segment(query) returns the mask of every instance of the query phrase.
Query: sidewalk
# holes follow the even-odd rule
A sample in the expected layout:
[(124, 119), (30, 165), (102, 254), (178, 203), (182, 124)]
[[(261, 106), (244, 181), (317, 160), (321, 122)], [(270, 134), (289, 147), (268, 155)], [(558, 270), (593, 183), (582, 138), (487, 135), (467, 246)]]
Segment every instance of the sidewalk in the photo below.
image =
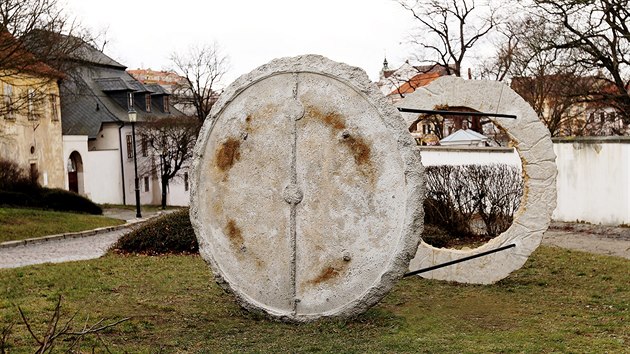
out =
[[(11, 241), (0, 244), (0, 268), (12, 268), (45, 263), (56, 263), (91, 259), (98, 258), (104, 255), (109, 249), (120, 237), (129, 232), (135, 227), (162, 214), (162, 211), (143, 211), (140, 219), (136, 218), (135, 210), (117, 209), (105, 209), (103, 215), (127, 221), (125, 224), (113, 227), (109, 227), (86, 231), (47, 236), (33, 239), (17, 241)], [(167, 209), (167, 213), (173, 211)]]
[(126, 223), (118, 226), (112, 226), (77, 232), (71, 232), (28, 239), (13, 241), (9, 241), (0, 243), (0, 249), (36, 243), (49, 242), (54, 240), (86, 237), (123, 229), (127, 229), (169, 211), (169, 210), (164, 211), (160, 210), (144, 211), (141, 212), (142, 216), (141, 218), (136, 218), (136, 210), (113, 208), (108, 208), (103, 210), (103, 216), (109, 217), (126, 221)]
[(548, 245), (586, 252), (614, 256), (630, 259), (630, 227), (617, 227), (579, 223), (552, 222), (547, 232), (545, 232), (542, 243)]

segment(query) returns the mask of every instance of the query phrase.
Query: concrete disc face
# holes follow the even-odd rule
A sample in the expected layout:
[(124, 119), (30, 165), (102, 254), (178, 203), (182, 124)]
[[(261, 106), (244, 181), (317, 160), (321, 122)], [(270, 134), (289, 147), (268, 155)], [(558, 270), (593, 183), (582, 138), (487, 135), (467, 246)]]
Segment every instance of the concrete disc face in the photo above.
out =
[[(515, 214), (512, 225), (504, 232), (480, 247), (470, 250), (460, 250), (437, 248), (423, 242), (419, 245), (416, 257), (412, 260), (410, 270), (418, 270), (509, 245), (514, 243), (515, 247), (468, 261), (421, 274), (425, 278), (436, 279), (466, 283), (487, 284), (493, 283), (506, 277), (525, 263), (529, 256), (540, 244), (543, 234), (548, 229), (552, 213), (556, 205), (556, 174), (555, 155), (549, 131), (538, 118), (536, 113), (526, 101), (503, 83), (492, 81), (465, 80), (454, 77), (442, 77), (408, 95), (396, 104), (401, 107), (431, 110), (446, 106), (471, 108), (481, 112), (494, 112), (515, 115), (517, 119), (490, 117), (493, 123), (507, 132), (522, 161), (524, 185), (524, 191), (520, 206)], [(416, 117), (405, 116), (409, 127)]]
[(204, 125), (196, 147), (191, 198), (191, 218), (200, 244), (201, 254), (211, 266), (219, 282), (236, 294), (243, 306), (290, 321), (307, 321), (323, 317), (356, 315), (376, 303), (406, 270), (418, 244), (422, 226), (422, 174), (419, 154), (412, 149), (413, 143), (398, 112), (388, 104), (362, 70), (331, 61), (319, 56), (303, 56), (275, 60), (240, 78), (225, 91)]

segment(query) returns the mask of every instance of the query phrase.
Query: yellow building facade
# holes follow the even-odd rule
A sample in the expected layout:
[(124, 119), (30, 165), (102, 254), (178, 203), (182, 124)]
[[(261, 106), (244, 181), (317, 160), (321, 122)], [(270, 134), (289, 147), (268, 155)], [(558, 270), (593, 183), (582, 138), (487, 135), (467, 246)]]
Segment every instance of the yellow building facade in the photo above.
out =
[(64, 188), (64, 170), (62, 132), (58, 78), (53, 75), (42, 75), (35, 73), (21, 74), (13, 74), (5, 72), (0, 72), (0, 157), (15, 162), (33, 176), (37, 176), (38, 183), (42, 186), (52, 188)]

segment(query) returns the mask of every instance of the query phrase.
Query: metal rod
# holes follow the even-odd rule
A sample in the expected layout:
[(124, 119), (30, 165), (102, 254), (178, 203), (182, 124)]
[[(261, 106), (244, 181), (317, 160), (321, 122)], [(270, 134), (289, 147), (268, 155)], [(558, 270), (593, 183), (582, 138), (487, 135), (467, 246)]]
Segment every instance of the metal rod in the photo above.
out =
[(486, 116), (506, 118), (516, 119), (518, 117), (515, 115), (503, 114), (495, 113), (473, 112), (454, 111), (438, 110), (430, 110), (418, 109), (406, 108), (398, 107), (398, 111), (406, 113), (419, 113), (430, 114), (449, 115), (453, 115), (476, 116)]
[(415, 275), (430, 271), (448, 266), (477, 258), (512, 248), (516, 246), (514, 243), (509, 245), (503, 246), (496, 249), (491, 250), (487, 251), (477, 254), (465, 257), (455, 260), (436, 265), (425, 268), (407, 273), (402, 277), (406, 277)]

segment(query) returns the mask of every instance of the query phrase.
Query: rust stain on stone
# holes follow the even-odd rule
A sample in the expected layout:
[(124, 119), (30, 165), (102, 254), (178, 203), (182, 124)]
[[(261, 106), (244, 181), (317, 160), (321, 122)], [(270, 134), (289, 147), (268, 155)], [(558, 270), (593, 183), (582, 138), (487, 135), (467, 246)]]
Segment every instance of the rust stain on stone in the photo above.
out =
[(309, 285), (316, 285), (332, 281), (339, 278), (346, 269), (348, 265), (348, 262), (340, 260), (329, 266), (324, 267), (316, 277), (306, 282)]
[(368, 145), (362, 137), (358, 136), (356, 137), (351, 135), (342, 139), (352, 152), (355, 162), (359, 165), (363, 165), (369, 163), (370, 160), (371, 150), (370, 146)]
[(244, 241), (241, 229), (237, 225), (234, 220), (230, 219), (227, 224), (224, 231), (226, 235), (229, 239), (232, 245), (235, 249), (239, 251), (243, 247)]
[[(365, 140), (363, 137), (344, 131), (342, 134), (342, 144), (348, 147), (354, 158), (357, 165), (364, 165), (370, 163), (371, 151), (371, 147)], [(329, 126), (333, 128), (333, 133), (336, 134), (347, 128), (347, 126), (344, 118), (341, 114), (334, 112), (323, 113), (317, 108), (309, 105), (306, 110), (308, 116), (320, 120)]]
[(224, 229), (225, 234), (228, 238), (230, 242), (231, 246), (234, 251), (234, 255), (241, 261), (247, 259), (253, 262), (254, 266), (259, 269), (263, 269), (266, 268), (266, 262), (264, 259), (257, 255), (257, 252), (245, 246), (244, 238), (240, 227), (236, 223), (233, 219), (229, 219)]
[(324, 113), (316, 107), (312, 106), (307, 106), (305, 110), (306, 114), (305, 115), (319, 120), (332, 127), (335, 131), (339, 131), (346, 128), (346, 125), (344, 117), (338, 113), (334, 112)]
[(252, 133), (253, 130), (252, 125), (253, 116), (250, 114), (248, 114), (245, 119), (245, 132), (248, 133)]
[(240, 140), (230, 137), (221, 146), (216, 153), (216, 165), (224, 172), (230, 169), (234, 164), (234, 163), (240, 159)]
[(323, 115), (321, 119), (328, 125), (332, 127), (333, 129), (337, 130), (341, 130), (346, 128), (346, 125), (344, 119), (340, 114), (332, 112), (331, 112), (324, 115)]

